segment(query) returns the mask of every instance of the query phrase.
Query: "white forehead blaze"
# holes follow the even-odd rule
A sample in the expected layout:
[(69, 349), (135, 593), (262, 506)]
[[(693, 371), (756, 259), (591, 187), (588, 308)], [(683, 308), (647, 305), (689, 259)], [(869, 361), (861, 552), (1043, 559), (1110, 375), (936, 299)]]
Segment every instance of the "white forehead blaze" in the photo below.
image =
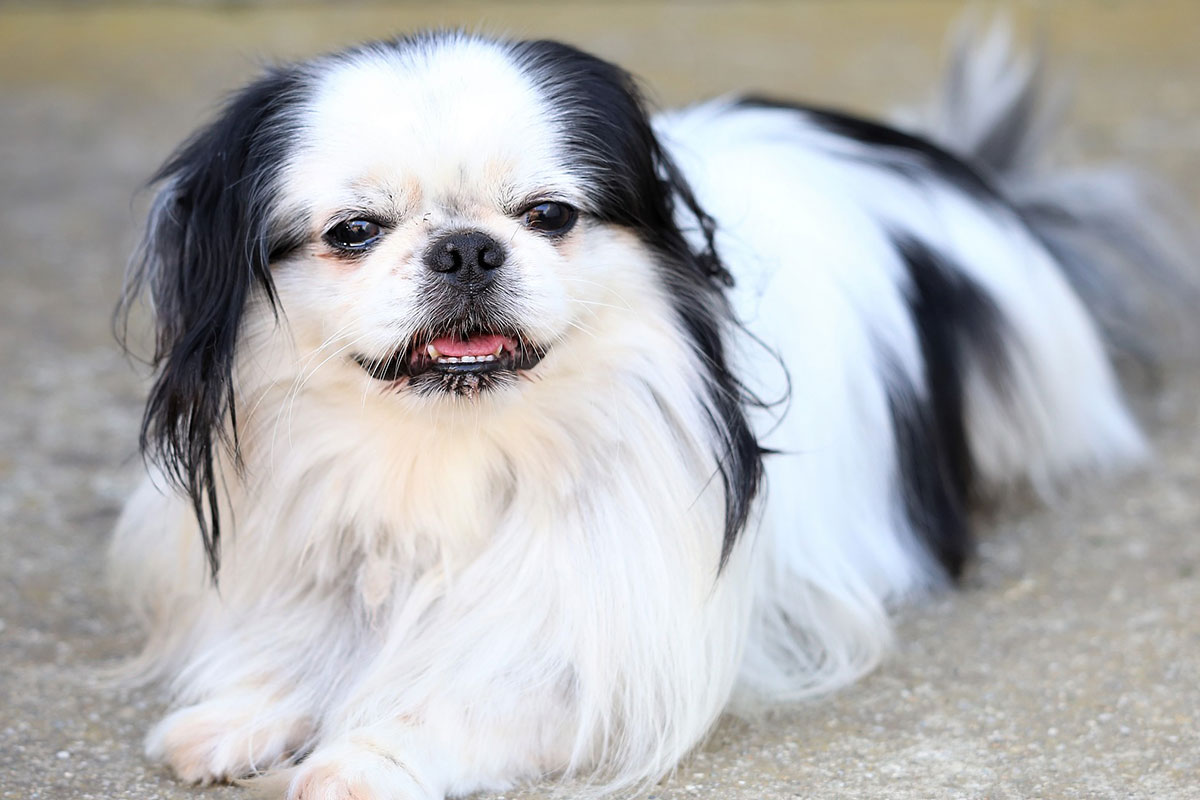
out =
[(533, 195), (551, 193), (569, 201), (579, 194), (557, 149), (555, 127), (536, 88), (498, 44), (463, 37), (368, 50), (330, 63), (319, 77), (313, 96), (302, 117), (302, 135), (284, 177), (284, 195), (318, 218), (348, 209), (376, 210), (399, 217), (467, 205), (516, 212), (515, 205)]

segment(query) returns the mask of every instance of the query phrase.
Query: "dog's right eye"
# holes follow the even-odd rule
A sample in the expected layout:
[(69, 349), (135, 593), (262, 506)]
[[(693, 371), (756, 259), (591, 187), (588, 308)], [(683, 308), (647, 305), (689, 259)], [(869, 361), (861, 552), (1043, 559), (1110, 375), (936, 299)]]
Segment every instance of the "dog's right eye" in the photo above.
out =
[(365, 219), (354, 219), (339, 223), (330, 229), (324, 237), (329, 244), (337, 248), (347, 250), (362, 250), (375, 243), (382, 236), (382, 229), (379, 224)]

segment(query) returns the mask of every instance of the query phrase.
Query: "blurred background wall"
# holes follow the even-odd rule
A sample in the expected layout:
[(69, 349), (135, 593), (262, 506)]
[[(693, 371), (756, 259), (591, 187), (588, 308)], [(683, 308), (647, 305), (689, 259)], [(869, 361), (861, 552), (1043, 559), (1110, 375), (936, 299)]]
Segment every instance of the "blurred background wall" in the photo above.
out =
[[(746, 87), (869, 112), (922, 98), (936, 77), (946, 31), (967, 4), (950, 0), (810, 0), (806, 2), (508, 2), (290, 3), (280, 2), (56, 3), (48, 1), (0, 7), (0, 88), (7, 111), (30, 111), (22, 124), (45, 131), (42, 147), (119, 137), (144, 160), (147, 172), (172, 144), (207, 116), (221, 92), (242, 83), (263, 60), (304, 56), (356, 42), (432, 26), (454, 26), (521, 37), (547, 36), (569, 40), (624, 65), (644, 79), (655, 101), (676, 104)], [(1200, 146), (1200, 6), (1196, 0), (1046, 0), (1042, 2), (972, 3), (976, 11), (1006, 10), (1026, 37), (1043, 41), (1054, 65), (1075, 82), (1074, 142), (1078, 156), (1102, 156), (1119, 153), (1174, 172), (1182, 168), (1194, 186)], [(117, 158), (136, 158), (127, 150), (110, 154)]]

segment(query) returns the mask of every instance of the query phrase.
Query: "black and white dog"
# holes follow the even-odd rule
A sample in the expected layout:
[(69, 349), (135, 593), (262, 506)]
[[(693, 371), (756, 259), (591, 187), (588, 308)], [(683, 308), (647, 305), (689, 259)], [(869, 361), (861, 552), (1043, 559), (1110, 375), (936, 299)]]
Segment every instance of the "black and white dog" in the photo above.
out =
[(992, 37), (955, 65), (940, 117), (920, 136), (839, 113), (742, 96), (648, 118), (632, 78), (618, 67), (563, 44), (440, 33), (380, 42), (266, 72), (167, 162), (127, 300), (148, 293), (157, 322), (157, 376), (146, 408), (142, 443), (154, 466), (117, 525), (112, 566), (150, 630), (143, 671), (168, 682), (177, 706), (149, 735), (148, 752), (190, 782), (257, 776), (294, 800), (434, 799), (556, 774), (596, 791), (632, 790), (667, 773), (708, 730), (732, 696), (794, 697), (842, 685), (872, 668), (889, 644), (888, 608), (957, 576), (970, 552), (968, 501), (1018, 483), (1048, 491), (1066, 477), (1137, 463), (1147, 448), (1121, 397), (1091, 305), (1119, 292), (1094, 276), (1085, 254), (1094, 232), (1151, 257), (1159, 251), (1143, 208), (1105, 203), (1085, 179), (1074, 194), (1037, 169), (1033, 73)]

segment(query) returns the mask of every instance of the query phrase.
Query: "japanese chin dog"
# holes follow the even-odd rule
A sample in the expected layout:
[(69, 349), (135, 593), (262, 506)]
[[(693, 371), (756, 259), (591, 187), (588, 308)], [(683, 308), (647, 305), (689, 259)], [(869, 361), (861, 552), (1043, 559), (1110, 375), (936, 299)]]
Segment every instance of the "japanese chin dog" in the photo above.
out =
[(1147, 447), (1122, 398), (1110, 356), (1124, 292), (1113, 264), (1171, 261), (1158, 221), (1119, 181), (1043, 170), (1036, 70), (994, 34), (957, 55), (937, 111), (906, 130), (825, 109), (741, 95), (651, 117), (628, 73), (569, 45), (440, 32), (379, 42), (266, 71), (162, 166), (144, 242), (131, 270), (126, 305), (148, 296), (156, 324), (156, 371), (141, 431), (150, 471), (120, 518), (111, 556), (118, 584), (144, 618), (149, 635), (140, 670), (169, 685), (173, 709), (148, 735), (147, 752), (189, 783), (255, 778), (290, 800), (437, 800), (550, 776), (574, 781), (580, 792), (632, 792), (670, 772), (731, 702), (791, 699), (845, 684), (874, 666), (888, 646), (890, 608), (953, 581), (971, 554), (970, 503), (1019, 485), (1050, 493), (1066, 479), (1135, 464)]

